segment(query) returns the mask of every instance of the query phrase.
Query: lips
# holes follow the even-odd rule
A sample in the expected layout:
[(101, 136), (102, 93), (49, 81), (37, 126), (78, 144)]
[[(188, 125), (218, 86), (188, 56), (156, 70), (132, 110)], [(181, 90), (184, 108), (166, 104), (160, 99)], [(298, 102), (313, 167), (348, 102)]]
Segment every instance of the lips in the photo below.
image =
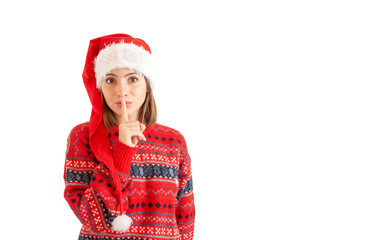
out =
[[(127, 106), (131, 104), (133, 102), (125, 101)], [(122, 105), (121, 100), (120, 102), (116, 102), (117, 105)]]

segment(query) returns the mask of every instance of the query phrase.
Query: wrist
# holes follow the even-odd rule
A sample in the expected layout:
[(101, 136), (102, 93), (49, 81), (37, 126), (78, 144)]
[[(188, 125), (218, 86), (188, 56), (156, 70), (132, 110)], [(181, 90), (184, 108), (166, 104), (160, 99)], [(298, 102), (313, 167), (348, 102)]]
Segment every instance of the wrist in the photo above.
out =
[(137, 147), (132, 147), (125, 144), (117, 140), (114, 151), (112, 154), (112, 156), (114, 160), (114, 164), (118, 172), (123, 173), (121, 174), (129, 175), (130, 171), (130, 167), (132, 162), (132, 159), (137, 150)]

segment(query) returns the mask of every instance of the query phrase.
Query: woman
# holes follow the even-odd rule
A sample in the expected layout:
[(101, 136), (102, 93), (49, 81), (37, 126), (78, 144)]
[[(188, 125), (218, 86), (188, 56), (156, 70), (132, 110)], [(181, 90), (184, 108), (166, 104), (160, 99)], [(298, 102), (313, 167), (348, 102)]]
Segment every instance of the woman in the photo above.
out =
[(125, 34), (114, 34), (93, 39), (90, 42), (83, 74), (83, 80), (92, 104), (92, 110), (90, 121), (75, 126), (68, 135), (64, 176), (65, 186), (64, 197), (82, 224), (79, 240), (90, 239), (96, 240), (113, 239), (193, 239), (195, 214), (191, 168), (191, 162), (184, 136), (175, 129), (156, 123), (157, 112), (152, 90), (153, 80), (150, 70), (151, 50), (144, 41)]

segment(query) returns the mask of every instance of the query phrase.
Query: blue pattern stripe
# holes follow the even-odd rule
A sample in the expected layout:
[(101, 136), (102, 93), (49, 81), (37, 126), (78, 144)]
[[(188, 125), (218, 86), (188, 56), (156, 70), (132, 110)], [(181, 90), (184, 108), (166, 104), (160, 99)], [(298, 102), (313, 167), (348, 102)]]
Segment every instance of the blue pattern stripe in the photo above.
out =
[(135, 165), (131, 165), (130, 174), (131, 176), (135, 177), (144, 178), (161, 177), (166, 178), (170, 178), (172, 179), (177, 178), (178, 174), (178, 169), (174, 167), (172, 167), (161, 165), (143, 165), (143, 166), (133, 164)]

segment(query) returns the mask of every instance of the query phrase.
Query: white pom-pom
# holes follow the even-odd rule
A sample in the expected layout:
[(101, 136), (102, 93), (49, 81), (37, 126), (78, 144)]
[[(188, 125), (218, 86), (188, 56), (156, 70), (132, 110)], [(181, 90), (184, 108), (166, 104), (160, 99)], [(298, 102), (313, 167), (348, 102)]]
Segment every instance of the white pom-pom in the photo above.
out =
[(133, 222), (131, 218), (125, 214), (121, 215), (123, 216), (118, 216), (113, 220), (111, 229), (115, 231), (120, 231), (124, 232), (124, 231), (128, 230), (132, 223)]

